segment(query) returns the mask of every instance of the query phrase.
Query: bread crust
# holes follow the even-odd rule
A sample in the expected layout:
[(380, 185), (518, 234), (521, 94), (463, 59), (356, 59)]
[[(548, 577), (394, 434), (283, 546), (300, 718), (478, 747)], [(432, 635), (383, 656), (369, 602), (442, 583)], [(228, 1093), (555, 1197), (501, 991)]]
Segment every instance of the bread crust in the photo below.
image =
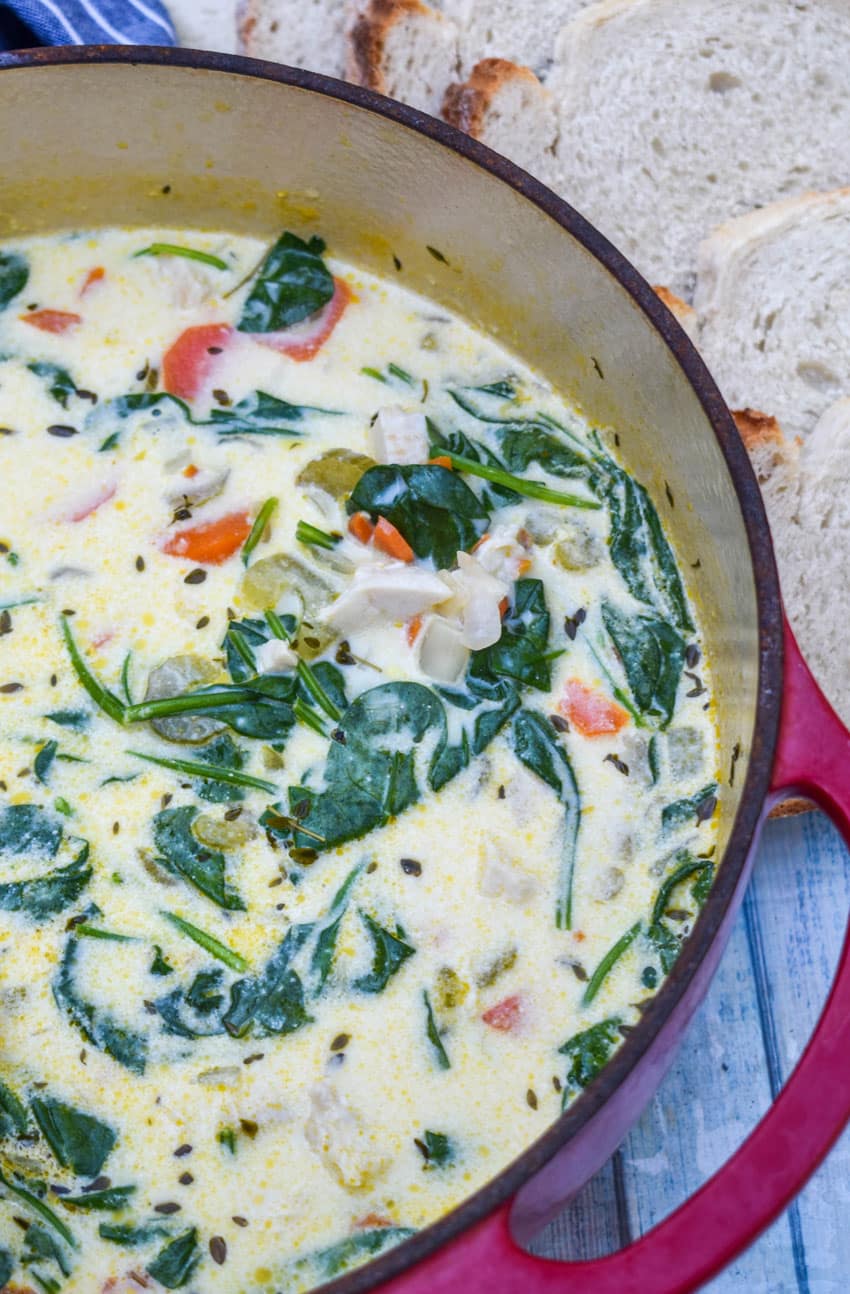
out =
[(242, 53), (257, 55), (260, 51), (252, 49), (252, 39), (258, 21), (257, 0), (239, 0), (236, 12), (236, 26), (238, 50)]
[(386, 93), (386, 83), (384, 71), (384, 53), (388, 34), (396, 23), (408, 16), (439, 18), (438, 14), (421, 0), (368, 0), (354, 20), (349, 30), (347, 46), (346, 78), (352, 82), (381, 93)]
[(695, 342), (698, 329), (698, 317), (694, 308), (664, 285), (653, 285), (653, 290), (659, 298), (672, 314), (691, 340)]
[(466, 81), (450, 84), (445, 92), (441, 112), (447, 122), (475, 138), (482, 138), (486, 114), (499, 91), (511, 81), (522, 81), (543, 89), (539, 80), (531, 69), (502, 58), (490, 57), (475, 63)]
[(748, 407), (731, 411), (738, 431), (748, 452), (769, 446), (782, 446), (787, 442), (775, 417)]

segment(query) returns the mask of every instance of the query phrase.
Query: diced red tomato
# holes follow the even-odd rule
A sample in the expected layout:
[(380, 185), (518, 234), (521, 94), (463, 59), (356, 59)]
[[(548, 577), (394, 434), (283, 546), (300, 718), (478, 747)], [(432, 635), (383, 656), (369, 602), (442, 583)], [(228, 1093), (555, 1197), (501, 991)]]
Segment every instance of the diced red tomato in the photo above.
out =
[(423, 619), (421, 615), (415, 615), (407, 622), (406, 629), (406, 637), (408, 645), (413, 646), (421, 631), (422, 627)]
[(49, 309), (41, 309), (18, 316), (22, 321), (43, 332), (60, 335), (82, 323), (82, 318), (78, 313)]
[(220, 354), (227, 345), (234, 331), (230, 324), (213, 324), (192, 326), (181, 333), (164, 355), (161, 370), (162, 387), (169, 393), (187, 401), (195, 400), (211, 382), (214, 369)]
[(358, 512), (351, 516), (348, 525), (349, 532), (360, 542), (367, 545), (371, 540), (373, 536), (375, 528), (367, 513), (363, 512)]
[(115, 482), (103, 484), (83, 495), (78, 496), (69, 506), (69, 510), (62, 515), (61, 520), (71, 523), (78, 523), (84, 520), (113, 498), (118, 490)]
[(384, 1228), (392, 1226), (392, 1220), (372, 1212), (370, 1212), (355, 1222), (355, 1228), (359, 1230), (366, 1230)]
[(186, 558), (199, 564), (218, 565), (224, 562), (242, 547), (251, 530), (251, 520), (247, 511), (225, 515), (215, 520), (184, 529), (172, 535), (162, 546), (162, 550), (169, 555)]
[(105, 269), (101, 266), (96, 266), (91, 269), (86, 276), (80, 289), (79, 295), (82, 297), (94, 286), (105, 278)]
[(507, 997), (484, 1012), (481, 1018), (490, 1027), (501, 1032), (511, 1032), (517, 1027), (523, 1014), (524, 1004), (521, 996), (517, 994)]
[(374, 532), (374, 540), (375, 546), (388, 555), (403, 562), (411, 562), (414, 557), (414, 551), (395, 526), (384, 517), (379, 516)]
[(582, 736), (591, 737), (615, 734), (629, 722), (628, 712), (614, 701), (576, 679), (569, 679), (565, 687), (564, 694), (558, 705), (558, 710)]
[(316, 355), (331, 335), (353, 297), (351, 290), (343, 279), (335, 279), (335, 291), (329, 302), (313, 316), (292, 327), (278, 332), (262, 334), (249, 334), (259, 344), (270, 347), (298, 362), (309, 361)]

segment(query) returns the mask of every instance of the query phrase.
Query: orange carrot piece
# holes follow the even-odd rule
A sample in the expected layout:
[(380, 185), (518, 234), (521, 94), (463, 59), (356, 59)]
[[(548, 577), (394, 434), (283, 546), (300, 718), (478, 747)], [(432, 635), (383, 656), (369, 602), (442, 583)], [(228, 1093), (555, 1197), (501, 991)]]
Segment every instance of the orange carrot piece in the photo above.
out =
[(43, 309), (18, 316), (22, 321), (43, 332), (60, 335), (82, 323), (82, 317), (78, 313), (49, 309)]
[(229, 324), (214, 323), (193, 326), (184, 330), (176, 339), (164, 355), (161, 370), (162, 389), (189, 402), (199, 397), (212, 382), (217, 359), (226, 346), (234, 331)]
[(197, 475), (199, 471), (198, 467), (194, 464), (189, 464), (183, 471), (184, 477), (191, 479)]
[(520, 995), (511, 995), (484, 1012), (481, 1018), (489, 1026), (500, 1032), (509, 1032), (517, 1027), (523, 1012), (523, 1001)]
[(375, 528), (368, 515), (364, 512), (358, 512), (350, 517), (348, 524), (349, 533), (360, 542), (367, 545), (371, 540), (373, 536)]
[(406, 635), (408, 646), (413, 646), (421, 631), (423, 622), (423, 618), (421, 614), (417, 614), (410, 619), (407, 623), (406, 630)]
[(219, 565), (240, 550), (251, 530), (251, 519), (247, 512), (230, 513), (213, 521), (182, 530), (170, 537), (162, 547), (163, 552), (173, 556), (185, 558), (200, 564)]
[(96, 266), (91, 269), (86, 276), (79, 291), (79, 296), (82, 297), (96, 284), (105, 278), (105, 269), (101, 266)]
[(313, 317), (288, 329), (273, 333), (261, 334), (250, 334), (257, 343), (274, 349), (298, 362), (307, 362), (317, 354), (331, 335), (350, 302), (356, 299), (347, 283), (341, 279), (335, 279), (335, 291), (329, 302)]
[(473, 555), (490, 537), (489, 532), (485, 532), (475, 543), (470, 550)]
[(626, 710), (603, 694), (592, 689), (577, 679), (569, 679), (565, 687), (564, 695), (556, 708), (582, 736), (593, 737), (615, 734), (630, 721)]
[(532, 567), (532, 560), (523, 557), (518, 564), (518, 574), (521, 576), (525, 575)]
[(395, 526), (384, 517), (379, 516), (374, 533), (375, 546), (390, 556), (404, 562), (411, 562), (414, 557), (414, 551)]
[(429, 459), (427, 464), (440, 466), (448, 470), (453, 470), (453, 464), (451, 459), (446, 456), (439, 455)]
[(499, 606), (500, 617), (504, 618), (509, 608), (509, 598), (506, 596), (501, 599)]

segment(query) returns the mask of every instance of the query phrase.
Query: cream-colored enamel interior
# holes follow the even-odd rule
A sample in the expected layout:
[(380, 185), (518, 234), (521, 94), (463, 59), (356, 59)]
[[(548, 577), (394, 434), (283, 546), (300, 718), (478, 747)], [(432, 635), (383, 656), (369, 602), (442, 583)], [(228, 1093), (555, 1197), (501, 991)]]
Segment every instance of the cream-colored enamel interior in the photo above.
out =
[[(182, 983), (215, 962), (162, 922), (161, 903), (235, 950), (255, 971), (267, 963), (289, 922), (332, 920), (334, 893), (360, 863), (379, 863), (356, 874), (330, 987), (310, 1008), (315, 1021), (286, 1036), (219, 1037), (182, 1046), (155, 1028), (147, 1073), (131, 1077), (56, 1009), (44, 967), (58, 965), (67, 935), (11, 918), (0, 970), (13, 994), (3, 1036), (3, 1078), (47, 1083), (50, 1095), (102, 1117), (120, 1136), (105, 1173), (139, 1192), (120, 1222), (160, 1222), (163, 1232), (134, 1253), (97, 1237), (103, 1216), (48, 1201), (84, 1243), (65, 1289), (86, 1292), (155, 1260), (158, 1250), (195, 1227), (204, 1262), (186, 1288), (253, 1292), (303, 1286), (330, 1274), (328, 1248), (347, 1236), (379, 1235), (358, 1257), (382, 1248), (382, 1227), (419, 1228), (460, 1201), (524, 1148), (559, 1112), (557, 1046), (582, 1028), (628, 1009), (646, 961), (636, 944), (588, 1009), (573, 963), (592, 971), (619, 936), (650, 910), (660, 882), (658, 841), (640, 833), (663, 802), (700, 790), (750, 737), (755, 695), (755, 603), (750, 569), (729, 559), (747, 549), (734, 495), (700, 407), (666, 350), (623, 291), (549, 220), (474, 167), (401, 128), (314, 95), (245, 78), (176, 69), (97, 67), (0, 76), (0, 102), (9, 121), (26, 82), (27, 134), (44, 142), (37, 158), (7, 135), (0, 193), (3, 238), (127, 223), (149, 231), (42, 244), (32, 250), (37, 301), (67, 309), (92, 265), (106, 267), (104, 286), (91, 289), (92, 332), (39, 338), (39, 359), (66, 363), (104, 400), (121, 396), (185, 326), (237, 318), (246, 289), (227, 299), (203, 270), (201, 296), (175, 261), (130, 259), (138, 241), (179, 241), (227, 257), (235, 283), (283, 226), (326, 238), (334, 269), (355, 295), (318, 359), (301, 365), (264, 348), (223, 358), (219, 379), (233, 403), (259, 389), (301, 405), (347, 409), (344, 419), (316, 414), (308, 441), (222, 441), (182, 428), (175, 454), (139, 422), (109, 457), (109, 498), (98, 450), (43, 432), (57, 413), (40, 377), (13, 363), (0, 393), (3, 423), (23, 408), (20, 434), (33, 445), (26, 458), (5, 438), (0, 530), (16, 520), (39, 589), (57, 564), (83, 568), (99, 552), (93, 590), (15, 611), (14, 632), (0, 639), (0, 659), (34, 686), (4, 695), (3, 778), (9, 803), (67, 801), (76, 816), (65, 827), (89, 840), (98, 862), (91, 894), (110, 929), (132, 928), (137, 944), (78, 939), (80, 995), (139, 1031), (154, 1027), (143, 1004), (164, 993), (150, 974), (150, 948), (162, 946)], [(256, 509), (272, 493), (282, 498), (269, 543), (295, 553), (294, 522), (342, 525), (293, 479), (318, 450), (341, 444), (374, 453), (370, 416), (385, 403), (409, 405), (410, 391), (361, 374), (395, 362), (428, 383), (429, 411), (438, 423), (454, 416), (444, 387), (495, 381), (508, 367), (536, 410), (605, 430), (606, 446), (650, 488), (696, 603), (704, 655), (725, 686), (715, 712), (681, 686), (675, 725), (698, 730), (705, 761), (685, 772), (663, 756), (662, 782), (650, 794), (603, 754), (640, 764), (640, 746), (568, 739), (585, 809), (573, 932), (555, 930), (563, 813), (551, 792), (520, 769), (506, 739), (442, 791), (370, 839), (346, 844), (304, 876), (260, 834), (241, 848), (238, 878), (252, 919), (227, 913), (183, 885), (165, 890), (150, 868), (150, 820), (168, 794), (174, 807), (198, 802), (177, 773), (148, 768), (135, 782), (98, 787), (88, 766), (54, 763), (63, 786), (16, 785), (16, 774), (52, 734), (39, 717), (52, 690), (66, 710), (81, 700), (54, 617), (67, 604), (89, 662), (116, 689), (128, 648), (141, 684), (163, 658), (189, 652), (215, 658), (231, 610), (255, 614), (236, 557), (186, 585), (197, 565), (162, 552), (166, 477), (193, 467), (228, 475), (208, 514)], [(610, 571), (564, 573), (542, 540), (525, 575), (543, 579), (558, 632), (551, 693), (532, 700), (532, 709), (553, 709), (570, 677), (603, 684), (598, 665), (563, 637), (563, 617), (609, 593), (632, 605)], [(150, 732), (130, 734), (100, 716), (89, 734), (58, 733), (69, 754), (92, 760), (103, 776), (129, 774), (127, 748), (174, 754)], [(404, 930), (416, 952), (383, 994), (351, 993), (372, 958), (360, 909)], [(386, 676), (427, 682), (402, 623), (348, 631), (355, 655), (375, 654)], [(302, 725), (287, 746), (283, 771), (253, 742), (246, 770), (285, 786), (305, 775), (327, 743)], [(455, 1163), (438, 1169), (417, 1145), (427, 1131), (447, 1133)], [(427, 1032), (426, 991), (453, 1067), (443, 1071)], [(508, 852), (521, 880), (489, 867), (488, 841)], [(501, 1017), (487, 1012), (516, 998), (526, 1034)], [(726, 792), (716, 827), (721, 844), (734, 814), (734, 792)], [(10, 323), (0, 351), (14, 351), (34, 330)], [(614, 895), (626, 835), (638, 861)], [(77, 1190), (75, 1174), (42, 1163), (46, 1181)], [(353, 665), (352, 694), (370, 686), (369, 670)], [(587, 513), (586, 528), (604, 541), (608, 521)], [(429, 323), (433, 304), (462, 318)], [(213, 1236), (226, 1242), (223, 1265), (209, 1249)], [(325, 1257), (297, 1269), (291, 1258), (318, 1252)], [(249, 790), (247, 817), (269, 798)], [(526, 516), (506, 510), (505, 525), (521, 530)], [(421, 876), (400, 868), (402, 857), (423, 863)], [(698, 844), (704, 853), (716, 828), (703, 825)], [(51, 1042), (35, 1059), (32, 1031)], [(233, 1128), (237, 1154), (218, 1137)]]

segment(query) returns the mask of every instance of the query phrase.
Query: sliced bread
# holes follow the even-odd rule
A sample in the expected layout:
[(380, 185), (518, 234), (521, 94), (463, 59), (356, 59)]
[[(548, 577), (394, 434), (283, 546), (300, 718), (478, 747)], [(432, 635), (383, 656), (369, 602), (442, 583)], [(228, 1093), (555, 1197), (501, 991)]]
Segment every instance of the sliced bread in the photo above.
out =
[[(319, 72), (340, 78), (344, 75), (346, 55), (345, 30), (350, 14), (345, 0), (301, 0), (296, 4), (291, 0), (239, 0), (237, 18), (238, 48), (241, 53)], [(194, 6), (196, 0), (185, 0), (187, 7)]]
[(850, 30), (846, 0), (605, 0), (584, 10), (562, 29), (548, 85), (558, 100), (560, 118), (559, 163), (561, 192), (618, 245), (651, 280), (665, 281), (681, 296), (692, 295), (698, 243), (717, 222), (807, 188), (832, 188), (850, 182)]
[(349, 80), (421, 109), (435, 116), (439, 114), (445, 92), (458, 70), (457, 29), (452, 21), (420, 0), (364, 0), (349, 30), (346, 75)]
[(696, 342), (698, 330), (698, 317), (694, 308), (663, 285), (653, 285), (653, 290), (659, 298), (674, 316), (691, 341)]
[(590, 0), (522, 0), (518, 3), (505, 4), (503, 0), (436, 0), (436, 6), (456, 22), (459, 34), (460, 55), (463, 72), (467, 74), (476, 62), (486, 57), (504, 57), (530, 67), (540, 76), (545, 76), (552, 62), (556, 35), (561, 27), (590, 2)]
[(506, 156), (544, 181), (552, 181), (557, 124), (552, 98), (531, 69), (500, 58), (489, 58), (476, 63), (466, 81), (449, 85), (443, 100), (442, 113), (447, 121)]
[(728, 402), (735, 404), (747, 400), (772, 409), (787, 434), (804, 436), (811, 432), (819, 416), (839, 396), (850, 393), (850, 188), (827, 193), (806, 195), (770, 205), (719, 226), (701, 246), (695, 303), (700, 317), (700, 347)]
[(168, 7), (180, 45), (193, 48), (233, 53), (237, 50), (236, 12), (237, 0), (168, 0)]

